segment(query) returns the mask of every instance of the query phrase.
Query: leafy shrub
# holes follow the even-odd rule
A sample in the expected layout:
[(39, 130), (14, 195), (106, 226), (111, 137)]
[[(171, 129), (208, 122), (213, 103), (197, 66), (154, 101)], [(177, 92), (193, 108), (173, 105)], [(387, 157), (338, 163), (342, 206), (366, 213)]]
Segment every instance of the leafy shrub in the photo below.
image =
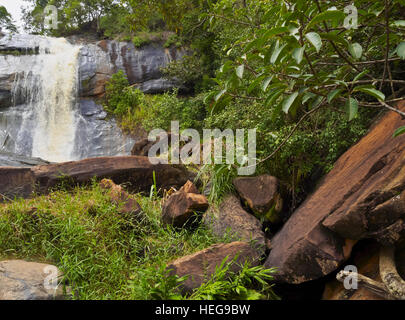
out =
[(135, 36), (132, 38), (132, 42), (136, 48), (140, 48), (145, 45), (146, 45), (150, 42), (149, 39), (146, 39), (139, 36)]
[(273, 274), (277, 271), (274, 269), (266, 269), (262, 266), (251, 267), (248, 263), (244, 263), (242, 270), (236, 273), (231, 271), (231, 267), (235, 260), (227, 263), (227, 257), (220, 265), (216, 267), (216, 271), (207, 282), (203, 284), (191, 295), (190, 299), (195, 300), (258, 300), (262, 299), (275, 300), (279, 299), (276, 294), (272, 291), (272, 285), (268, 284), (273, 280)]
[[(310, 117), (302, 123), (289, 140), (273, 158), (258, 165), (257, 173), (269, 173), (278, 177), (291, 193), (302, 198), (310, 191), (309, 185), (313, 186), (315, 181), (333, 168), (335, 162), (349, 147), (355, 143), (366, 133), (375, 112), (375, 110), (361, 110), (361, 116), (349, 122), (345, 113), (339, 110), (331, 110)], [(287, 136), (295, 126), (295, 122), (278, 117), (274, 117), (267, 107), (258, 102), (248, 104), (243, 100), (236, 100), (234, 104), (227, 105), (222, 109), (217, 109), (205, 119), (205, 128), (219, 128), (223, 130), (227, 128), (234, 130), (241, 128), (250, 129), (257, 128), (257, 158), (264, 158), (278, 148)], [(225, 193), (230, 191), (228, 185), (235, 174), (232, 169), (227, 169), (228, 166), (213, 166), (211, 171), (213, 182), (216, 182), (215, 198), (219, 198)]]
[(129, 86), (129, 83), (127, 78), (121, 69), (118, 73), (114, 74), (106, 86), (106, 99), (107, 101), (106, 110), (113, 114), (117, 116), (122, 117), (132, 112), (135, 108), (140, 108), (144, 100), (144, 95), (139, 89), (135, 89)]
[(161, 128), (170, 132), (171, 121), (179, 121), (181, 130), (182, 129), (192, 128), (201, 131), (203, 127), (203, 122), (206, 115), (205, 106), (202, 95), (191, 98), (187, 98), (183, 99), (178, 97), (178, 91), (174, 90), (173, 92), (169, 92), (161, 95), (155, 96), (150, 99), (146, 116), (142, 121), (143, 127), (147, 130), (152, 130), (157, 128)]
[(182, 46), (182, 42), (180, 38), (177, 34), (172, 34), (172, 36), (171, 34), (165, 43), (164, 42), (164, 47), (167, 48), (169, 48), (173, 46), (177, 47), (181, 47)]

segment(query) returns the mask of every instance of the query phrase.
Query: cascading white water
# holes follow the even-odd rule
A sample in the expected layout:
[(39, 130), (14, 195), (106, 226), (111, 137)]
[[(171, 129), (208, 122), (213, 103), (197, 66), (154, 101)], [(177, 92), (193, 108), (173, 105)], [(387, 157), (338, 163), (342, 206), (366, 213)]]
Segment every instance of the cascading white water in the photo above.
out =
[(18, 90), (22, 91), (31, 108), (30, 115), (26, 119), (33, 118), (35, 122), (32, 134), (32, 156), (55, 162), (75, 160), (73, 154), (77, 121), (76, 112), (76, 105), (78, 78), (78, 57), (80, 50), (79, 46), (72, 45), (63, 38), (53, 38), (41, 37), (38, 43), (39, 54), (34, 57), (34, 63), (30, 64), (30, 69), (18, 74), (14, 84), (14, 92), (16, 96)]
[[(0, 37), (0, 51), (18, 52), (18, 54), (0, 54), (0, 154), (6, 154), (6, 158), (15, 159), (36, 157), (53, 162), (62, 162), (95, 157), (129, 155), (135, 140), (130, 136), (124, 135), (114, 119), (109, 118), (101, 105), (90, 96), (82, 94), (82, 85), (91, 79), (99, 64), (109, 64), (108, 55), (100, 52), (101, 48), (93, 44), (73, 45), (63, 38), (55, 38), (33, 35), (14, 35), (10, 37)], [(107, 70), (113, 65), (106, 65)], [(0, 165), (5, 162), (0, 158)]]

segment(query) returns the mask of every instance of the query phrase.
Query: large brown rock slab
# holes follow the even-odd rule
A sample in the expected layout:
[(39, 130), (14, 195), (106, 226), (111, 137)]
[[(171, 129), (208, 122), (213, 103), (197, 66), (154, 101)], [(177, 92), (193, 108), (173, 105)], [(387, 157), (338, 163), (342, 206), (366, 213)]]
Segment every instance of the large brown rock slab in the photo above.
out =
[[(336, 163), (333, 170), (324, 178), (319, 187), (296, 211), (283, 227), (281, 231), (272, 239), (272, 250), (265, 264), (266, 267), (278, 267), (277, 281), (293, 283), (300, 283), (325, 276), (340, 266), (350, 252), (344, 253), (346, 239), (360, 240), (378, 232), (380, 227), (385, 228), (395, 223), (398, 219), (398, 213), (394, 211), (384, 218), (383, 226), (374, 222), (378, 220), (373, 210), (378, 210), (379, 206), (401, 194), (405, 187), (405, 135), (393, 139), (393, 133), (397, 128), (405, 125), (405, 121), (397, 113), (389, 112), (377, 123), (363, 139), (344, 154)], [(399, 108), (405, 111), (405, 102), (399, 103)]]
[(10, 260), (0, 262), (0, 300), (60, 300), (64, 299), (63, 288), (58, 282), (63, 273), (54, 266), (46, 264), (22, 261), (23, 260)]
[(260, 254), (246, 242), (233, 242), (228, 244), (219, 244), (193, 254), (178, 259), (169, 264), (167, 268), (172, 271), (171, 273), (180, 276), (178, 277), (188, 276), (187, 280), (182, 285), (182, 291), (185, 293), (190, 293), (194, 289), (199, 287), (211, 277), (215, 273), (216, 267), (220, 266), (222, 262), (226, 259), (227, 262), (233, 262), (230, 267), (230, 271), (235, 273), (241, 270), (246, 261), (252, 266), (256, 266), (259, 265)]
[(263, 175), (256, 177), (239, 177), (234, 179), (233, 183), (239, 195), (249, 208), (254, 212), (256, 216), (265, 218), (271, 222), (276, 222), (280, 219), (278, 215), (282, 208), (282, 200), (279, 191), (279, 182), (277, 178), (269, 175)]
[(106, 157), (94, 158), (77, 161), (39, 166), (28, 168), (16, 168), (0, 167), (0, 193), (4, 194), (11, 198), (15, 196), (23, 197), (27, 197), (34, 191), (38, 193), (45, 193), (62, 182), (73, 185), (89, 183), (93, 178), (102, 179), (110, 179), (117, 184), (126, 184), (129, 190), (136, 192), (144, 191), (149, 192), (151, 187), (154, 183), (154, 172), (155, 174), (157, 187), (162, 189), (179, 188), (190, 178), (190, 174), (183, 165), (152, 164), (147, 157), (129, 156), (124, 156), (120, 157)]
[(232, 236), (236, 240), (248, 242), (253, 242), (257, 248), (264, 252), (266, 241), (264, 233), (262, 230), (262, 223), (254, 216), (245, 211), (242, 207), (239, 199), (233, 195), (228, 195), (218, 208), (212, 206), (204, 216), (203, 221), (206, 226), (216, 235), (220, 237), (227, 236)]

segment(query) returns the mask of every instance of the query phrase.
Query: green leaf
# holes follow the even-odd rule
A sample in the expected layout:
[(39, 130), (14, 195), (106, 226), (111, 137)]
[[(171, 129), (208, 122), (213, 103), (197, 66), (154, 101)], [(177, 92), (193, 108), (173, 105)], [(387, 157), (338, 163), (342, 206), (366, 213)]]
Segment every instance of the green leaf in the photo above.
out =
[(355, 82), (359, 80), (365, 75), (369, 73), (369, 70), (364, 70), (364, 71), (357, 75), (353, 80), (353, 82)]
[(349, 49), (350, 54), (354, 57), (353, 58), (357, 60), (361, 58), (363, 53), (363, 49), (361, 45), (358, 43), (352, 43), (354, 44), (350, 44), (348, 49)]
[(339, 43), (347, 47), (349, 46), (349, 42), (343, 37), (337, 34), (331, 33), (320, 33), (321, 38), (324, 39), (329, 40), (334, 42)]
[(393, 136), (394, 138), (399, 136), (400, 135), (405, 134), (405, 126), (398, 128), (395, 132)]
[(270, 59), (270, 63), (273, 64), (276, 62), (280, 54), (286, 45), (287, 44), (285, 44), (280, 47), (278, 39), (276, 43), (271, 57)]
[(287, 115), (291, 107), (296, 100), (299, 94), (298, 92), (295, 92), (292, 94), (283, 101), (282, 105), (282, 109)]
[(405, 20), (397, 20), (393, 22), (392, 25), (399, 27), (405, 27)]
[(220, 100), (222, 96), (226, 93), (226, 91), (228, 90), (224, 89), (218, 93), (215, 97), (215, 100), (216, 102)]
[(401, 42), (398, 46), (396, 50), (397, 54), (401, 59), (405, 59), (405, 42)]
[(299, 64), (302, 62), (305, 50), (305, 44), (304, 46), (299, 48), (295, 48), (292, 53), (292, 57), (294, 58), (298, 65)]
[(328, 98), (328, 103), (330, 103), (344, 90), (340, 89), (336, 89), (334, 90), (328, 94), (327, 100)]
[(373, 88), (362, 87), (358, 87), (354, 89), (355, 92), (359, 92), (357, 91), (363, 92), (370, 95), (374, 97), (378, 100), (383, 101), (385, 100), (385, 96), (382, 92), (378, 90)]
[(285, 89), (285, 87), (281, 87), (283, 88), (273, 90), (268, 96), (266, 99), (265, 104), (267, 106), (272, 106), (273, 103), (284, 93)]
[(262, 91), (266, 91), (269, 85), (273, 79), (273, 76), (271, 76), (266, 79), (265, 80), (262, 85)]
[(265, 33), (265, 37), (268, 38), (270, 38), (276, 35), (288, 32), (289, 31), (288, 27), (276, 27), (274, 28), (269, 30)]
[(313, 45), (318, 53), (319, 53), (320, 50), (322, 46), (322, 40), (319, 34), (314, 32), (310, 32), (305, 35), (306, 39)]
[(245, 65), (243, 64), (239, 66), (236, 69), (236, 73), (239, 78), (242, 79), (244, 74)]
[(342, 20), (345, 18), (345, 14), (341, 11), (335, 10), (329, 10), (318, 14), (318, 15), (314, 17), (306, 27), (306, 30), (308, 30), (315, 25), (321, 22), (329, 20), (338, 21)]
[(349, 117), (349, 121), (353, 120), (356, 116), (358, 112), (358, 104), (357, 100), (351, 97), (350, 97), (346, 104), (347, 110)]

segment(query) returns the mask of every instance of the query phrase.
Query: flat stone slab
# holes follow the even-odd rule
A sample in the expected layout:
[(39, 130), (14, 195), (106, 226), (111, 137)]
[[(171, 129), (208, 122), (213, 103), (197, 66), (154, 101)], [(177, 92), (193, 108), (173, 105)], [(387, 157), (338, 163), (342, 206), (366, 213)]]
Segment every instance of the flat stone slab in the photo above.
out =
[(19, 260), (0, 261), (0, 300), (61, 300), (65, 298), (62, 285), (58, 284), (61, 278), (62, 274), (60, 270), (56, 267), (48, 264), (29, 262)]

